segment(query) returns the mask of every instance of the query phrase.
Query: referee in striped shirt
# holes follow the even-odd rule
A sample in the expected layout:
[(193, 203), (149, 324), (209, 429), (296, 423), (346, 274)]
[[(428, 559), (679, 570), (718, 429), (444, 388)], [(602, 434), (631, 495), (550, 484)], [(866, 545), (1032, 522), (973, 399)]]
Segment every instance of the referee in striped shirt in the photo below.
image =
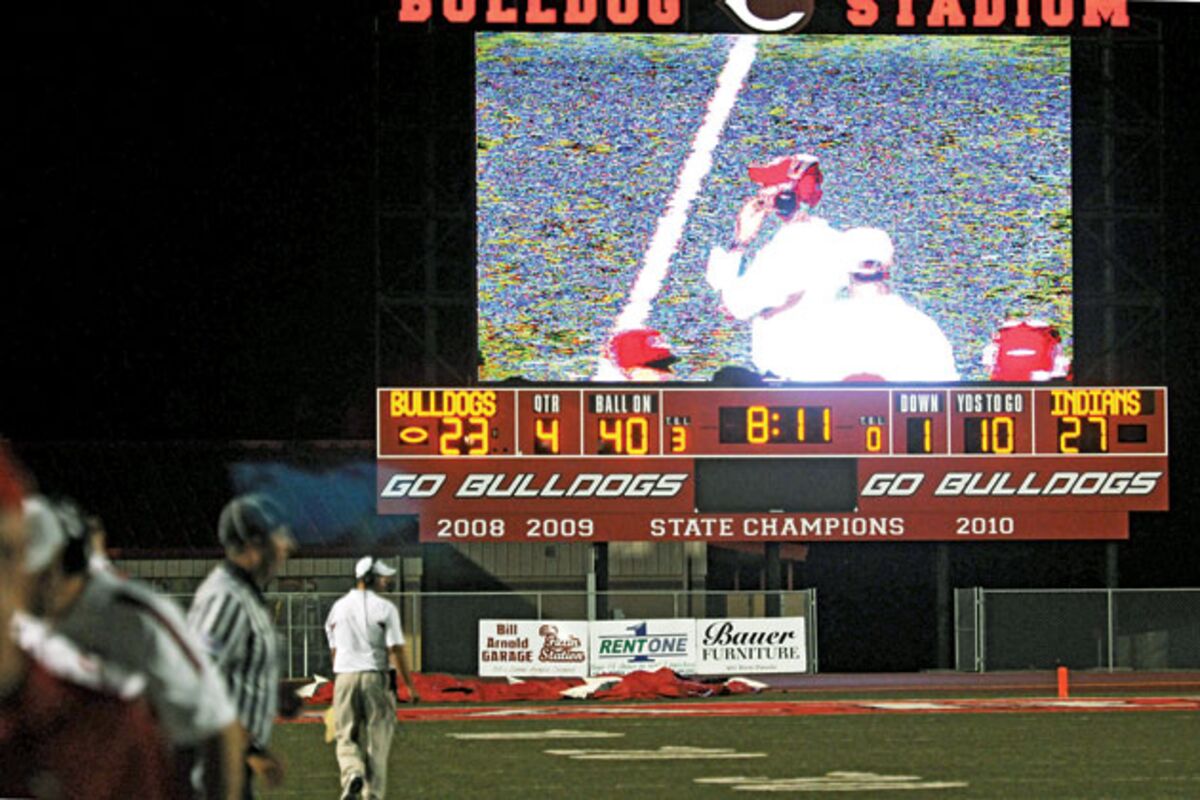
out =
[(277, 712), (294, 713), (298, 706), (294, 693), (282, 690), (277, 637), (262, 591), (280, 569), (296, 545), (280, 508), (263, 495), (254, 494), (235, 498), (221, 512), (217, 532), (226, 554), (225, 560), (212, 571), (198, 589), (188, 615), (188, 623), (197, 634), (225, 681), (245, 735), (245, 798), (253, 798), (252, 779), (257, 775), (273, 788), (283, 781), (283, 765), (268, 748), (273, 722)]

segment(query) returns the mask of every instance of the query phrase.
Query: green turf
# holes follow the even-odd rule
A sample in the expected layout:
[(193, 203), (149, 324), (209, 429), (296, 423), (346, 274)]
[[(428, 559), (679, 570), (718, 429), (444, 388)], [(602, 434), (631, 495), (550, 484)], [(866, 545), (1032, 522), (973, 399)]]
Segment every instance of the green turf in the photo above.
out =
[[(1189, 712), (1111, 712), (1097, 713), (902, 714), (746, 718), (632, 719), (417, 723), (402, 725), (391, 751), (389, 798), (422, 798), (734, 798), (762, 795), (695, 779), (752, 775), (769, 778), (817, 778), (832, 772), (858, 772), (894, 776), (917, 776), (924, 781), (967, 783), (965, 787), (897, 791), (867, 790), (837, 792), (838, 796), (982, 798), (1200, 798), (1200, 714)], [(338, 792), (334, 748), (324, 743), (322, 726), (306, 724), (278, 726), (275, 743), (289, 763), (288, 781), (282, 789), (262, 795), (269, 798), (337, 798)], [(656, 750), (665, 746), (723, 748), (766, 753), (767, 758), (677, 761), (579, 760), (544, 752), (551, 749)], [(459, 741), (448, 734), (545, 731), (549, 729), (622, 733), (620, 738), (549, 741)], [(769, 792), (773, 796), (813, 796), (794, 788)]]

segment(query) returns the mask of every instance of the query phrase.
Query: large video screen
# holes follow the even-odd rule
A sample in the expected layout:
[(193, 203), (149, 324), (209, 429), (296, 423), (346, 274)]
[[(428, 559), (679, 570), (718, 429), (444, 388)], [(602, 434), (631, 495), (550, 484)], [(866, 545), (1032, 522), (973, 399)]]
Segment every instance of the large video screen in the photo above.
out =
[(728, 367), (791, 383), (1069, 380), (1072, 337), (1070, 42), (1067, 37), (638, 35), (523, 33), (478, 33), (476, 41), (477, 243), (480, 381), (708, 381)]

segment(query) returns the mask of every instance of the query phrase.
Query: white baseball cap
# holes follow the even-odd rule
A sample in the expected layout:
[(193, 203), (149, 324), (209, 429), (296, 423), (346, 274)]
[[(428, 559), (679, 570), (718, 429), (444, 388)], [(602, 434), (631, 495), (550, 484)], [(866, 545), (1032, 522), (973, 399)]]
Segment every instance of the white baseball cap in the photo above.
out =
[(370, 573), (379, 576), (392, 576), (396, 574), (396, 569), (390, 567), (385, 563), (376, 559), (371, 556), (367, 556), (358, 560), (355, 566), (355, 579), (361, 579), (365, 577)]
[(890, 236), (884, 231), (878, 228), (862, 227), (848, 229), (845, 233), (846, 247), (856, 265), (868, 262), (887, 265), (894, 261), (894, 246)]

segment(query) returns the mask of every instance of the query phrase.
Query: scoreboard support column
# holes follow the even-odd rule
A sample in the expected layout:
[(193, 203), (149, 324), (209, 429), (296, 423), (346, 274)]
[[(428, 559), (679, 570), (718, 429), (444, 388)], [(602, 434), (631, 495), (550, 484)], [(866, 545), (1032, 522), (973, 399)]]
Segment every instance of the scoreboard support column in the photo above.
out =
[(780, 593), (783, 589), (781, 558), (780, 554), (781, 546), (778, 541), (765, 543), (765, 587), (766, 591), (765, 604), (765, 613), (767, 617), (781, 617), (781, 597)]
[(597, 542), (590, 545), (589, 552), (587, 582), (587, 595), (588, 617), (589, 621), (602, 620), (608, 619), (610, 614), (608, 597), (609, 579), (608, 542)]
[[(688, 613), (692, 616), (713, 616), (709, 611), (709, 597), (707, 593), (707, 585), (709, 550), (708, 545), (703, 542), (684, 543), (685, 584), (688, 600)], [(700, 593), (698, 600), (696, 593)]]
[(936, 650), (937, 665), (939, 669), (952, 669), (953, 642), (951, 636), (951, 621), (953, 614), (951, 599), (951, 575), (949, 546), (944, 542), (938, 542), (935, 546), (935, 572), (937, 628), (936, 639)]

